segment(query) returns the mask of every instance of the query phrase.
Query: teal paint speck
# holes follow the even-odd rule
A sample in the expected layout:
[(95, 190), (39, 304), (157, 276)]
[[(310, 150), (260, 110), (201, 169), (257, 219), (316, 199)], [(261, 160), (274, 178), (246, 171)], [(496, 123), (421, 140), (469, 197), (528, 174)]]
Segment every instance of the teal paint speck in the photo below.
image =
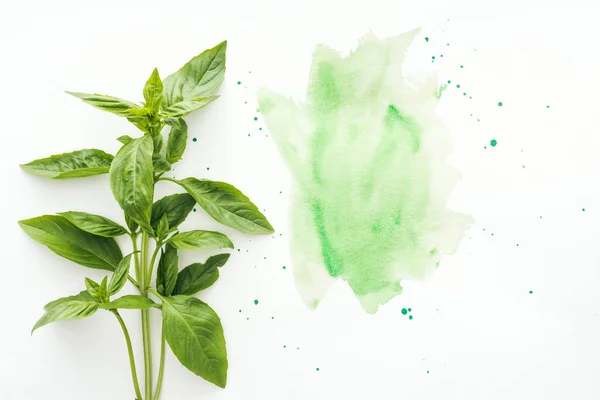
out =
[(447, 83), (450, 84), (451, 84), (451, 80), (448, 80)]
[(256, 117), (254, 117), (254, 121), (257, 121), (259, 119)]
[(259, 303), (259, 302), (256, 298), (254, 301), (255, 306), (256, 305), (260, 304)]
[(582, 211), (585, 212), (585, 208), (582, 208)]
[(464, 68), (463, 64), (462, 66), (461, 64), (460, 68)]
[(495, 147), (497, 144), (497, 140), (493, 139), (490, 141), (490, 145), (493, 147)]
[(207, 167), (206, 170), (210, 170), (210, 167)]
[(409, 312), (408, 311), (406, 308), (403, 308), (401, 311), (402, 314), (405, 315)]
[(246, 135), (249, 137), (252, 135), (250, 134)]
[(196, 208), (193, 208), (193, 212), (196, 212), (197, 211)]
[(531, 290), (530, 289), (529, 294), (533, 294), (533, 291)]
[(241, 81), (238, 81), (237, 84), (240, 85), (241, 85)]
[(411, 312), (413, 310), (410, 308), (408, 308), (408, 312)]
[(429, 38), (427, 37), (425, 37), (425, 41), (428, 42), (429, 40)]
[(316, 370), (317, 372), (320, 371), (320, 368), (317, 367)]
[(243, 310), (239, 309), (239, 313), (243, 312), (241, 311)]
[(285, 270), (286, 268), (286, 266), (284, 266), (281, 268)]
[(283, 347), (284, 349), (288, 347), (286, 346), (285, 344)]
[(413, 320), (413, 316), (411, 314), (409, 317), (409, 320)]
[(197, 138), (193, 138), (193, 140), (192, 138), (193, 142), (197, 142)]
[(502, 102), (498, 102), (498, 106), (501, 106), (499, 107), (503, 106), (503, 103)]
[(460, 84), (458, 84), (457, 83), (456, 88), (460, 88)]

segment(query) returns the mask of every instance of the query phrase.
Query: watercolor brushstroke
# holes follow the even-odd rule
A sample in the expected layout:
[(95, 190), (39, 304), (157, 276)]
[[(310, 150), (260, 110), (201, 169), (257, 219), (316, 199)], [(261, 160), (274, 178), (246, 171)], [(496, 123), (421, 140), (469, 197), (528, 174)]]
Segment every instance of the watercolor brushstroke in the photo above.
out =
[(296, 104), (293, 100), (263, 89), (259, 93), (259, 106), (268, 128), (293, 176), (294, 184), (292, 212), (292, 265), (299, 293), (309, 307), (316, 308), (333, 281), (339, 277), (347, 282), (366, 311), (373, 314), (383, 304), (402, 292), (401, 281), (424, 279), (438, 267), (442, 256), (454, 253), (462, 236), (472, 221), (470, 217), (446, 209), (448, 196), (461, 175), (445, 162), (452, 143), (435, 113), (441, 92), (434, 73), (415, 83), (403, 77), (402, 66), (407, 48), (417, 34), (416, 30), (392, 38), (380, 39), (371, 34), (362, 39), (357, 49), (346, 57), (321, 44), (314, 52), (305, 104)]

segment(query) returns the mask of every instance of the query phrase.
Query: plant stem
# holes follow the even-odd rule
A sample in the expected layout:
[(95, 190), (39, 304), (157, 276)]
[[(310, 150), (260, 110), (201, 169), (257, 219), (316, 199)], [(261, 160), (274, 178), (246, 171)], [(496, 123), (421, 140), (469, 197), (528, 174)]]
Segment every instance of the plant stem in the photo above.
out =
[[(152, 399), (152, 360), (150, 322), (150, 317), (149, 310), (141, 310), (142, 322), (142, 335), (144, 352), (145, 372), (145, 398), (148, 400)], [(148, 296), (146, 288), (149, 286), (150, 277), (145, 276), (148, 260), (148, 236), (144, 231), (142, 234), (141, 257), (140, 274), (143, 275), (139, 278), (140, 288), (140, 294), (146, 297)]]
[(161, 391), (164, 371), (165, 361), (165, 343), (166, 341), (164, 327), (164, 321), (162, 326), (161, 343), (161, 349), (159, 369), (158, 380), (154, 400), (159, 400)]
[(142, 397), (139, 385), (136, 368), (133, 350), (129, 333), (127, 328), (122, 318), (117, 310), (112, 310), (112, 312), (115, 316), (120, 324), (124, 334), (127, 346), (130, 364), (131, 373), (134, 387), (137, 399), (142, 400)]
[(156, 247), (152, 255), (150, 263), (148, 266), (147, 274), (148, 280), (147, 279), (146, 291), (150, 286), (150, 282), (153, 272), (155, 261), (158, 253), (161, 248), (162, 244), (162, 242), (157, 240), (156, 245)]

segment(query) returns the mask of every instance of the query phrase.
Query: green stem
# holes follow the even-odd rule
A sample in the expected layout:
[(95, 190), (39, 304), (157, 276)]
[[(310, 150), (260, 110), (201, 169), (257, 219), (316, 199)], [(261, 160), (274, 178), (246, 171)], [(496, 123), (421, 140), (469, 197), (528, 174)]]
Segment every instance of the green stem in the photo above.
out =
[(157, 240), (156, 245), (156, 247), (152, 255), (150, 263), (148, 266), (147, 275), (147, 283), (146, 288), (147, 290), (150, 286), (150, 281), (152, 277), (155, 261), (159, 251), (161, 249), (162, 243), (162, 242)]
[(159, 400), (161, 391), (164, 371), (165, 361), (165, 342), (166, 342), (164, 326), (164, 321), (162, 326), (161, 345), (161, 349), (159, 369), (158, 380), (154, 400)]
[(118, 311), (112, 309), (112, 313), (113, 313), (117, 319), (123, 331), (125, 338), (127, 346), (130, 364), (131, 373), (136, 396), (138, 400), (142, 400), (142, 397), (139, 385), (136, 368), (133, 350), (129, 333), (127, 328), (123, 320)]
[[(145, 372), (145, 398), (148, 400), (152, 398), (152, 361), (150, 317), (149, 310), (141, 310), (142, 322), (142, 335), (144, 352)], [(148, 262), (148, 236), (145, 232), (142, 234), (141, 259), (140, 274), (143, 275), (139, 278), (140, 288), (140, 294), (147, 297), (148, 296), (146, 288), (149, 286), (150, 277), (145, 276), (146, 267)]]

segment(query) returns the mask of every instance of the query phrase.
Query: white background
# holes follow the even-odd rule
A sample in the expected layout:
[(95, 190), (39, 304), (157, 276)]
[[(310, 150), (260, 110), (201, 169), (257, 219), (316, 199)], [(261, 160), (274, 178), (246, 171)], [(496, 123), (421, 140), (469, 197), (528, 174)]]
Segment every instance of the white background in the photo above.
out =
[[(94, 147), (114, 153), (119, 147), (116, 136), (137, 134), (136, 128), (116, 116), (100, 112), (63, 93), (67, 90), (103, 93), (139, 101), (143, 84), (155, 65), (164, 77), (201, 51), (228, 38), (228, 70), (221, 99), (189, 118), (190, 140), (184, 161), (175, 166), (175, 177), (195, 176), (228, 181), (239, 187), (262, 208), (278, 231), (274, 236), (250, 238), (227, 229), (237, 247), (216, 284), (200, 296), (220, 314), (225, 328), (230, 362), (228, 387), (223, 391), (188, 372), (169, 353), (163, 395), (164, 400), (337, 399), (600, 399), (600, 256), (600, 170), (598, 117), (600, 84), (599, 11), (593, 0), (550, 1), (514, 0), (499, 2), (467, 1), (243, 1), (209, 2), (102, 1), (86, 7), (77, 1), (0, 1), (0, 62), (2, 125), (1, 257), (0, 390), (1, 400), (58, 399), (134, 399), (124, 341), (115, 319), (101, 311), (88, 320), (53, 324), (28, 335), (47, 301), (81, 291), (85, 275), (99, 280), (104, 274), (65, 261), (28, 238), (16, 225), (19, 219), (66, 210), (92, 211), (121, 221), (120, 212), (109, 191), (107, 176), (67, 181), (50, 181), (24, 174), (17, 164), (56, 153)], [(449, 207), (474, 216), (475, 223), (455, 256), (443, 259), (439, 272), (428, 282), (406, 283), (404, 294), (383, 307), (375, 316), (365, 314), (347, 287), (339, 281), (314, 313), (305, 309), (296, 291), (289, 266), (287, 205), (290, 179), (256, 109), (255, 90), (259, 84), (301, 99), (305, 88), (312, 49), (320, 41), (347, 53), (368, 30), (385, 37), (421, 26), (423, 30), (410, 52), (409, 70), (436, 69), (442, 82), (451, 79), (452, 87), (443, 95), (439, 111), (456, 144), (450, 162), (464, 174), (454, 193)], [(199, 210), (185, 223), (188, 227), (217, 228)], [(139, 313), (123, 312), (139, 349)], [(182, 265), (206, 258), (207, 254), (186, 252)], [(176, 188), (161, 184), (157, 197)], [(410, 306), (414, 320), (400, 313)]]

